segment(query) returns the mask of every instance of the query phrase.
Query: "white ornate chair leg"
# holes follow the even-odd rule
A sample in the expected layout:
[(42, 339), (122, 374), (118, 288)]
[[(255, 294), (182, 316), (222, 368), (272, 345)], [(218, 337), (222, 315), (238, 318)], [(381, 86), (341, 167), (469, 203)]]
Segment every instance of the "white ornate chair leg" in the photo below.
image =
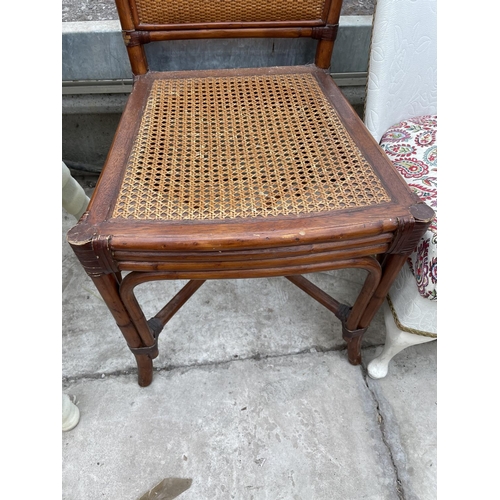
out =
[[(72, 176), (67, 166), (62, 161), (62, 205), (65, 210), (76, 218), (79, 219), (86, 209), (89, 202), (89, 199), (84, 190), (76, 180)], [(62, 431), (68, 431), (74, 428), (79, 423), (80, 413), (78, 407), (72, 402), (68, 395), (62, 393)]]
[(435, 338), (410, 333), (400, 330), (395, 324), (394, 319), (387, 302), (384, 302), (384, 316), (386, 328), (386, 339), (384, 348), (382, 353), (368, 364), (367, 369), (369, 376), (374, 379), (384, 378), (388, 372), (388, 367), (390, 362), (393, 357), (407, 347), (435, 340)]
[(85, 193), (84, 189), (80, 185), (71, 175), (70, 171), (63, 161), (62, 163), (62, 202), (63, 208), (77, 219), (79, 219), (86, 209), (89, 202), (89, 198)]
[(63, 393), (62, 396), (62, 431), (68, 431), (74, 428), (79, 422), (80, 414), (78, 407), (73, 403), (68, 395)]

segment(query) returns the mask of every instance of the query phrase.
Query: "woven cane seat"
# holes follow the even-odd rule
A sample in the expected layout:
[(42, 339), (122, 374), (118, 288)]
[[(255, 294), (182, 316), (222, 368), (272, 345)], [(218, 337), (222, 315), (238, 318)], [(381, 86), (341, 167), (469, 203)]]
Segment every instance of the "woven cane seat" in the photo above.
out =
[(388, 194), (371, 167), (347, 131), (334, 107), (330, 105), (313, 73), (278, 74), (267, 75), (169, 78), (154, 79), (146, 99), (144, 113), (126, 167), (125, 174), (113, 212), (113, 217), (140, 220), (194, 220), (266, 217), (315, 213), (348, 208), (364, 207), (390, 201)]
[[(352, 246), (347, 240), (363, 235), (370, 238), (382, 233), (377, 241), (386, 248), (400, 219), (406, 216), (411, 196), (406, 184), (345, 99), (329, 75), (312, 66), (169, 72), (151, 72), (137, 77), (99, 183), (90, 205), (89, 218), (81, 228), (94, 235), (97, 228), (104, 235), (111, 235), (116, 259), (126, 250), (127, 263), (119, 263), (121, 269), (133, 269), (131, 262), (143, 256), (129, 253), (135, 248), (138, 253), (160, 245), (166, 251), (179, 251), (187, 241), (197, 240), (191, 250), (231, 249), (235, 241), (245, 241), (244, 248), (256, 248), (316, 244)], [(307, 255), (311, 249), (304, 247), (299, 252)], [(372, 249), (380, 252), (381, 245)]]

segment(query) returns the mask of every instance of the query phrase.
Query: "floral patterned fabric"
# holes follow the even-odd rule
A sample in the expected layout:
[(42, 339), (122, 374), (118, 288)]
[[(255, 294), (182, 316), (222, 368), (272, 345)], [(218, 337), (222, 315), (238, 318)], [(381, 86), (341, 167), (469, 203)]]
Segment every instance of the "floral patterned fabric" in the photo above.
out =
[(437, 115), (427, 115), (405, 120), (393, 126), (382, 136), (380, 144), (406, 182), (421, 199), (436, 211), (436, 215), (428, 229), (409, 258), (408, 263), (411, 270), (416, 279), (420, 295), (431, 300), (437, 300)]

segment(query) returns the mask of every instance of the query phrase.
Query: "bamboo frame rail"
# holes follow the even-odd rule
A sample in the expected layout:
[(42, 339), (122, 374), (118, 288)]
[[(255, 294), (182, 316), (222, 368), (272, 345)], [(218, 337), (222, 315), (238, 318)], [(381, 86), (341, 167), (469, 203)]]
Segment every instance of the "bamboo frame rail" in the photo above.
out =
[(169, 31), (137, 30), (124, 30), (122, 34), (126, 47), (131, 47), (153, 42), (175, 40), (198, 39), (239, 38), (295, 38), (306, 37), (321, 40), (334, 41), (338, 31), (338, 24), (333, 25), (306, 27), (290, 27), (282, 28), (276, 27), (264, 29), (252, 28), (229, 28), (207, 29), (181, 29)]

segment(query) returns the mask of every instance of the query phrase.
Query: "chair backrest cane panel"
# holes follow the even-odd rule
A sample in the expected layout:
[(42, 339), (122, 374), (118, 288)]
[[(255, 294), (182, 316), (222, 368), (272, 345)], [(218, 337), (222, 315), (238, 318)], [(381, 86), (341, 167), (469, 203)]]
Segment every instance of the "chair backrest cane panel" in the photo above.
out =
[(287, 23), (299, 21), (306, 21), (319, 22), (324, 21), (327, 14), (325, 9), (331, 1), (319, 0), (298, 0), (294, 1), (286, 0), (252, 0), (248, 1), (236, 0), (219, 0), (203, 1), (181, 0), (165, 0), (161, 1), (149, 0), (131, 0), (130, 4), (136, 21), (138, 21), (138, 26), (157, 25), (215, 24), (238, 23), (258, 26), (264, 23)]
[(204, 2), (188, 0), (115, 0), (134, 76), (148, 72), (148, 59), (143, 47), (145, 43), (168, 40), (178, 40), (208, 38), (291, 38), (306, 37), (318, 39), (315, 62), (318, 67), (325, 69), (329, 68), (331, 56), (342, 4), (342, 0), (270, 0), (215, 0)]

